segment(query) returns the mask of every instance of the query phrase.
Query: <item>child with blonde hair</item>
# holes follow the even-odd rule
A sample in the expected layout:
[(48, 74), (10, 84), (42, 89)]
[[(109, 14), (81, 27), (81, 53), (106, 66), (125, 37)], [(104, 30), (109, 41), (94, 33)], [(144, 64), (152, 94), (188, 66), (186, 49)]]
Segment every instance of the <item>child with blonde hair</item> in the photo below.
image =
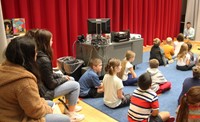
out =
[(103, 81), (104, 99), (104, 103), (107, 107), (112, 108), (117, 108), (127, 106), (130, 104), (130, 94), (124, 95), (123, 91), (123, 87), (124, 87), (121, 79), (117, 77), (117, 73), (120, 72), (121, 68), (121, 63), (119, 59), (111, 58), (108, 62), (106, 68), (105, 66), (105, 71), (108, 73), (104, 75)]
[(190, 56), (190, 62), (194, 62), (192, 63), (196, 62), (194, 60), (194, 53), (190, 50), (192, 49), (192, 45), (191, 42), (186, 42), (186, 43), (188, 46), (188, 53)]
[(162, 93), (170, 89), (171, 87), (171, 82), (168, 82), (162, 73), (158, 68), (159, 67), (159, 63), (157, 59), (151, 59), (149, 62), (149, 68), (147, 68), (147, 72), (151, 75), (152, 82), (151, 89), (158, 94)]
[(185, 43), (184, 42), (181, 46), (180, 50), (177, 56), (177, 60), (176, 69), (178, 70), (185, 71), (193, 69), (192, 68), (195, 64), (190, 62), (190, 55), (188, 53), (188, 45)]
[(94, 58), (90, 60), (89, 64), (90, 68), (83, 74), (79, 80), (80, 88), (80, 95), (78, 96), (85, 98), (94, 98), (103, 97), (103, 91), (102, 87), (103, 85), (99, 79), (99, 77), (97, 73), (100, 73), (102, 69), (102, 60), (98, 58)]
[(160, 42), (161, 42), (159, 38), (155, 38), (153, 41), (153, 45), (154, 44), (151, 49), (150, 52), (150, 59), (149, 60), (153, 59), (157, 59), (159, 61), (159, 65), (166, 65), (166, 62), (164, 57), (164, 53), (163, 49), (160, 48)]
[(125, 59), (123, 59), (121, 63), (122, 67), (121, 71), (118, 73), (118, 77), (121, 79), (122, 79), (124, 87), (125, 86), (131, 86), (135, 85), (135, 82), (136, 84), (138, 79), (136, 73), (134, 72), (133, 65), (130, 63), (134, 61), (135, 57), (135, 53), (133, 51), (129, 50), (128, 50), (125, 55)]
[(166, 45), (163, 46), (163, 50), (164, 50), (165, 57), (168, 61), (168, 63), (172, 63), (173, 61), (172, 57), (174, 54), (174, 47), (172, 45), (172, 38), (170, 37), (169, 36), (166, 40)]

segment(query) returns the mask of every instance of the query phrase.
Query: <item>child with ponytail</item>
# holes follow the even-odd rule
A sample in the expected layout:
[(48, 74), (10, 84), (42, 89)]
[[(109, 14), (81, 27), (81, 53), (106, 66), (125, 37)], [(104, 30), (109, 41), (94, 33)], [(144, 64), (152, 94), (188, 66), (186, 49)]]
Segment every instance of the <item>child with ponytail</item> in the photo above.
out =
[(188, 92), (183, 96), (182, 96), (180, 105), (177, 116), (176, 121), (177, 122), (199, 122), (200, 118), (200, 111), (199, 113), (200, 109), (200, 86), (195, 86), (191, 88), (190, 88)]
[(112, 59), (108, 60), (107, 66), (105, 68), (105, 72), (106, 70), (107, 74), (105, 74), (103, 81), (104, 99), (104, 103), (107, 107), (112, 108), (117, 108), (127, 106), (130, 104), (130, 94), (124, 95), (123, 91), (123, 87), (124, 87), (121, 79), (117, 77), (117, 73), (120, 72), (121, 68), (121, 63), (119, 59), (111, 58)]
[(117, 74), (120, 79), (122, 79), (124, 87), (125, 86), (134, 86), (137, 82), (138, 79), (136, 74), (133, 68), (132, 62), (134, 61), (135, 57), (136, 54), (132, 51), (130, 50), (128, 50), (125, 55), (125, 58), (123, 59), (121, 63), (122, 67), (121, 71)]

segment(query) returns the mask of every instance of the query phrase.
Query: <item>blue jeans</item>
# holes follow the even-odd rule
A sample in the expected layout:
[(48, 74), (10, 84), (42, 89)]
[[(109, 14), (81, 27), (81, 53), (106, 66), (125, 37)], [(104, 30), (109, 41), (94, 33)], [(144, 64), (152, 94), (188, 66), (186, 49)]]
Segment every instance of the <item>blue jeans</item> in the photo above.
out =
[(69, 106), (76, 105), (77, 103), (78, 98), (79, 96), (80, 90), (80, 86), (78, 82), (71, 80), (68, 81), (60, 85), (54, 89), (54, 98), (61, 96), (65, 96), (65, 97), (68, 101)]
[[(45, 118), (46, 120), (46, 122), (70, 122), (70, 118), (66, 115), (62, 114), (46, 114)], [(53, 102), (49, 100), (47, 101), (48, 105), (52, 107), (54, 103), (55, 102)]]
[(128, 74), (128, 79), (125, 81), (123, 81), (123, 85), (126, 86), (135, 86), (135, 82), (136, 84), (138, 80), (138, 78), (132, 78), (132, 75), (130, 74)]

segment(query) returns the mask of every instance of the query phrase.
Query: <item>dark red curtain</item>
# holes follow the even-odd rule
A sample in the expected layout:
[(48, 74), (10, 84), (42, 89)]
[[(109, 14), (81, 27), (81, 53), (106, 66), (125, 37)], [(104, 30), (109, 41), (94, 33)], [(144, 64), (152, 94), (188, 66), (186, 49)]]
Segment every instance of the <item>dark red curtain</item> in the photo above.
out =
[(144, 45), (151, 45), (153, 38), (159, 37), (162, 40), (169, 36), (174, 37), (179, 33), (181, 12), (182, 0), (1, 0), (3, 11), (4, 19), (15, 18), (25, 18), (26, 22), (26, 29), (38, 28), (42, 28), (47, 29), (53, 33), (53, 37), (54, 63), (54, 67), (56, 63), (56, 58), (64, 56), (71, 55), (75, 56), (74, 42), (76, 41), (78, 35), (87, 33), (87, 18), (111, 18), (111, 31), (120, 31), (129, 29), (131, 33), (137, 33), (141, 34), (144, 39)]

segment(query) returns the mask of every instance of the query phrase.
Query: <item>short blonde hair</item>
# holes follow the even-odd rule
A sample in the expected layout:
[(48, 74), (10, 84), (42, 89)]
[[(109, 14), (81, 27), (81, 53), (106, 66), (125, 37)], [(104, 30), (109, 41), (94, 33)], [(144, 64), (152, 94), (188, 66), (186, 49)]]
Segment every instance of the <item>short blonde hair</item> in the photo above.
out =
[(159, 46), (161, 41), (160, 40), (159, 38), (155, 38), (153, 41), (153, 43), (155, 46)]
[(129, 50), (128, 49), (125, 55), (126, 60), (130, 60), (128, 59), (133, 58), (135, 57), (135, 53), (133, 51)]
[(172, 42), (172, 38), (171, 37), (167, 37), (166, 41), (167, 43), (171, 43)]
[(93, 58), (89, 61), (89, 65), (92, 69), (94, 65), (95, 66), (96, 66), (102, 63), (102, 60), (98, 58)]
[(159, 64), (159, 61), (156, 59), (151, 59), (149, 62), (150, 69), (151, 68), (158, 68)]

